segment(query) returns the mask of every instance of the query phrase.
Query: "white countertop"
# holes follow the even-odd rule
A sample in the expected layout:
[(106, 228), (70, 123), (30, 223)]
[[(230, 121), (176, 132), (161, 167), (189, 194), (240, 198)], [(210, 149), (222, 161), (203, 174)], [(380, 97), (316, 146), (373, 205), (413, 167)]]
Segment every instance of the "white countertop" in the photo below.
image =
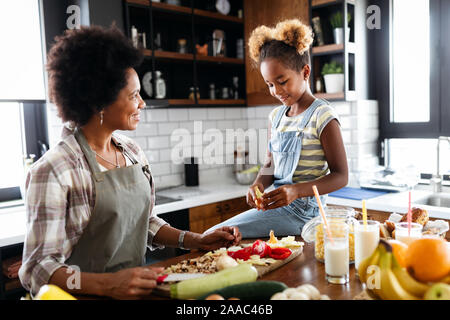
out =
[[(154, 210), (157, 215), (217, 202), (241, 197), (245, 196), (249, 187), (245, 185), (240, 185), (233, 179), (223, 177), (215, 181), (205, 181), (198, 187), (180, 187), (158, 191), (158, 195), (174, 198), (182, 198), (182, 200), (155, 206)], [(21, 206), (10, 208), (0, 210), (0, 247), (23, 242), (25, 237), (26, 229), (26, 223), (25, 208)], [(406, 213), (408, 205), (408, 192), (401, 193), (391, 193), (367, 200), (366, 205), (367, 209), (381, 211), (401, 213)], [(423, 205), (418, 205), (428, 211), (431, 218), (450, 219), (450, 208), (442, 208)], [(362, 207), (362, 201), (331, 197), (328, 197), (328, 204), (347, 206), (358, 208)], [(412, 203), (414, 206), (414, 201), (430, 194), (430, 192), (425, 190), (414, 190), (412, 193)]]

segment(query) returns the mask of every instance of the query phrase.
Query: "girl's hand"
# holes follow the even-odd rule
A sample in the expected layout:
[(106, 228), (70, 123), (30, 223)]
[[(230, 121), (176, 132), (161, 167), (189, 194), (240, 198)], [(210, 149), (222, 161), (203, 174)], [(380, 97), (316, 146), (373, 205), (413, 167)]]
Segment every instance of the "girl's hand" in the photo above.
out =
[[(257, 197), (254, 188), (257, 187), (258, 187), (262, 194), (264, 191), (264, 186), (260, 183), (257, 183), (250, 186), (248, 191), (246, 201), (247, 199), (248, 206), (249, 204), (252, 208), (261, 209), (261, 207), (258, 202), (258, 204), (256, 204)], [(260, 202), (261, 200), (257, 201)]]
[(277, 208), (285, 206), (291, 203), (298, 198), (298, 194), (296, 190), (296, 185), (283, 185), (276, 189), (263, 195), (262, 208), (264, 210), (268, 210)]

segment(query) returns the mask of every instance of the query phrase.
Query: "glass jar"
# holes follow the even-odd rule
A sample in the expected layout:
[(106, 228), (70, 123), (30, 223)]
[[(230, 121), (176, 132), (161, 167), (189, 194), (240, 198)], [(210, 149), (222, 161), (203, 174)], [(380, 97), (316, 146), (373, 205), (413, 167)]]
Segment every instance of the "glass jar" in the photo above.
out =
[[(354, 209), (349, 207), (326, 206), (324, 209), (328, 223), (344, 222), (349, 225), (349, 232), (348, 236), (349, 244), (349, 253), (350, 263), (354, 263), (354, 228), (353, 226), (356, 222)], [(309, 243), (314, 242), (315, 247), (315, 257), (319, 262), (324, 262), (324, 227), (321, 215), (320, 215), (310, 220), (303, 228), (301, 235), (305, 242)]]

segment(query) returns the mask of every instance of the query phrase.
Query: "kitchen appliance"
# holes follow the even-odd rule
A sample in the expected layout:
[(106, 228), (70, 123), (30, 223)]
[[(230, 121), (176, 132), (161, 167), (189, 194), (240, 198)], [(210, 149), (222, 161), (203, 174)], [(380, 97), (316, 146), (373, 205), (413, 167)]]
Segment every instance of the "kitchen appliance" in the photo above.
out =
[(186, 158), (184, 162), (185, 174), (185, 185), (188, 186), (198, 186), (199, 184), (198, 166), (198, 162), (197, 158), (193, 157), (189, 157), (191, 158)]

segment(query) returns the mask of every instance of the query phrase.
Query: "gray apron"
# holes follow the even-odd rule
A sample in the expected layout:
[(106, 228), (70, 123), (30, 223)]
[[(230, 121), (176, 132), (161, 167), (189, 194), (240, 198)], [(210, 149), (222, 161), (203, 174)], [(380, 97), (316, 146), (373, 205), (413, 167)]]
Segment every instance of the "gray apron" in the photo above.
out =
[(101, 172), (94, 154), (81, 130), (77, 129), (74, 134), (87, 160), (93, 177), (95, 190), (95, 206), (91, 214), (89, 222), (70, 256), (64, 263), (78, 266), (82, 272), (92, 272), (96, 273), (113, 272), (126, 268), (142, 266), (145, 261), (151, 200), (151, 189), (149, 180), (151, 176), (147, 166), (143, 166), (137, 162), (135, 158), (124, 150), (123, 150), (131, 159), (134, 165)]

